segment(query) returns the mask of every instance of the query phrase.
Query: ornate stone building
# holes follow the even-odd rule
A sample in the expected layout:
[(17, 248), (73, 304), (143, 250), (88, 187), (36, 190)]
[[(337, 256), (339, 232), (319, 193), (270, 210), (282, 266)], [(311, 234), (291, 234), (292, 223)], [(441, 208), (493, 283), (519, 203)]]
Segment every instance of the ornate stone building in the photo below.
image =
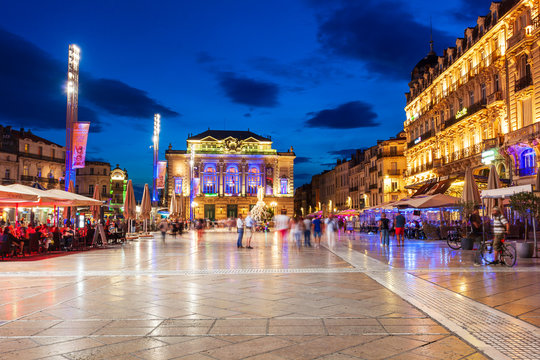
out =
[(532, 182), (537, 166), (536, 159), (539, 134), (537, 123), (540, 106), (539, 96), (535, 90), (535, 85), (540, 79), (538, 36), (539, 32), (538, 1), (524, 0), (504, 0), (492, 3), (487, 15), (478, 17), (476, 26), (465, 30), (463, 38), (457, 38), (455, 47), (445, 49), (443, 56), (437, 56), (433, 50), (413, 68), (410, 90), (407, 94), (406, 119), (404, 126), (407, 137), (407, 166), (406, 181), (408, 189), (425, 191), (430, 188), (437, 192), (445, 192), (470, 166), (479, 180), (485, 179), (490, 164), (495, 164), (500, 176), (510, 182), (519, 183)]
[(111, 204), (123, 204), (124, 202), (125, 194), (127, 186), (128, 178), (128, 174), (126, 169), (122, 170), (117, 163), (115, 170), (114, 168), (110, 174), (110, 192)]
[(95, 186), (98, 186), (102, 200), (106, 200), (110, 199), (111, 175), (110, 164), (106, 162), (94, 161), (86, 161), (86, 165), (85, 168), (77, 169), (76, 174), (76, 193), (89, 197), (93, 197)]
[[(187, 139), (187, 150), (173, 150), (171, 145), (166, 152), (167, 174), (166, 196), (169, 202), (172, 195), (177, 194), (182, 204), (182, 215), (189, 219), (190, 193), (194, 191), (193, 210), (195, 218), (223, 219), (245, 215), (257, 203), (257, 186), (263, 186), (265, 195), (264, 201), (278, 213), (293, 214), (294, 168), (295, 155), (292, 148), (287, 152), (278, 152), (272, 148), (272, 140), (249, 131), (209, 130)], [(193, 170), (189, 164), (193, 160)]]

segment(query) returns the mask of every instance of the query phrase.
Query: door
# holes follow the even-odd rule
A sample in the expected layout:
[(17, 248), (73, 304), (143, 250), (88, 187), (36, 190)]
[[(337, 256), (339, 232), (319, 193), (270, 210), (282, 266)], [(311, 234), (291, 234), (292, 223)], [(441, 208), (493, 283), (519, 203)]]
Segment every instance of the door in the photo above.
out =
[(228, 204), (227, 207), (227, 217), (230, 218), (237, 218), (238, 214), (238, 205), (234, 204)]
[(215, 220), (215, 204), (205, 204), (204, 207), (204, 218), (213, 221)]

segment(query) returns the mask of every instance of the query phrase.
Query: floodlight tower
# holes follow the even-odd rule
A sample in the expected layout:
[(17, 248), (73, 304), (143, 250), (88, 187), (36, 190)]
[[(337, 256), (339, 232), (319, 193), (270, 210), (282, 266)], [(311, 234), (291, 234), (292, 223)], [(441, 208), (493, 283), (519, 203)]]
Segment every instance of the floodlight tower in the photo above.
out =
[(195, 154), (195, 148), (193, 143), (191, 144), (190, 161), (190, 219), (192, 223), (194, 219), (194, 206), (195, 204), (194, 199), (196, 195), (193, 188), (194, 184), (194, 176)]
[(154, 122), (153, 145), (153, 166), (154, 172), (153, 183), (153, 187), (152, 202), (158, 202), (159, 200), (157, 185), (157, 180), (159, 175), (158, 172), (159, 144), (160, 124), (160, 114), (155, 113), (154, 118)]
[(67, 192), (71, 180), (75, 186), (76, 178), (76, 174), (73, 168), (73, 127), (78, 119), (78, 102), (79, 72), (80, 50), (77, 45), (71, 44), (69, 46), (67, 92), (67, 103), (66, 126), (66, 141), (65, 164), (65, 189)]

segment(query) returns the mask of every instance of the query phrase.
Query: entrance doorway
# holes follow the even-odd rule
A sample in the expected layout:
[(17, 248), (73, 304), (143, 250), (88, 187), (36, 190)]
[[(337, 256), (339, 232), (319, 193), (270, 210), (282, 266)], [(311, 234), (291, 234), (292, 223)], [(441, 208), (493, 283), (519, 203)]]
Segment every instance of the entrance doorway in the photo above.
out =
[(215, 220), (215, 204), (205, 204), (204, 207), (204, 218), (213, 221)]
[(238, 214), (238, 205), (234, 204), (228, 204), (227, 207), (227, 218), (237, 218)]

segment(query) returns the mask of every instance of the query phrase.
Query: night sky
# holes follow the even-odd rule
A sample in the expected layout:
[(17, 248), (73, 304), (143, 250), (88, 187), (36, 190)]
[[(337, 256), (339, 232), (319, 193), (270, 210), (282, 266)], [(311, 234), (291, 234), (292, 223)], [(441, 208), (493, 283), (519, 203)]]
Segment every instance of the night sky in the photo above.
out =
[(0, 14), (0, 124), (30, 129), (37, 134), (63, 145), (65, 141), (66, 81), (68, 44), (75, 43), (81, 47), (79, 110), (79, 120), (92, 122), (87, 159), (106, 161), (126, 169), (138, 189), (151, 182), (153, 114), (158, 111), (162, 117), (160, 151), (162, 160), (170, 142), (175, 149), (185, 149), (187, 134), (213, 129), (248, 130), (271, 136), (277, 151), (286, 151), (292, 144), (296, 153), (296, 187), (310, 180), (310, 176), (332, 166), (336, 158), (348, 156), (353, 149), (368, 147), (399, 132), (403, 125), (405, 98), (412, 68), (429, 50), (430, 16), (432, 20), (435, 49), (439, 55), (444, 47), (455, 46), (455, 38), (462, 36), (466, 26), (476, 26), (476, 18), (489, 12), (490, 0), (426, 0), (392, 1), (302, 0), (242, 1), (238, 0), (176, 1), (23, 1), (4, 2)]

